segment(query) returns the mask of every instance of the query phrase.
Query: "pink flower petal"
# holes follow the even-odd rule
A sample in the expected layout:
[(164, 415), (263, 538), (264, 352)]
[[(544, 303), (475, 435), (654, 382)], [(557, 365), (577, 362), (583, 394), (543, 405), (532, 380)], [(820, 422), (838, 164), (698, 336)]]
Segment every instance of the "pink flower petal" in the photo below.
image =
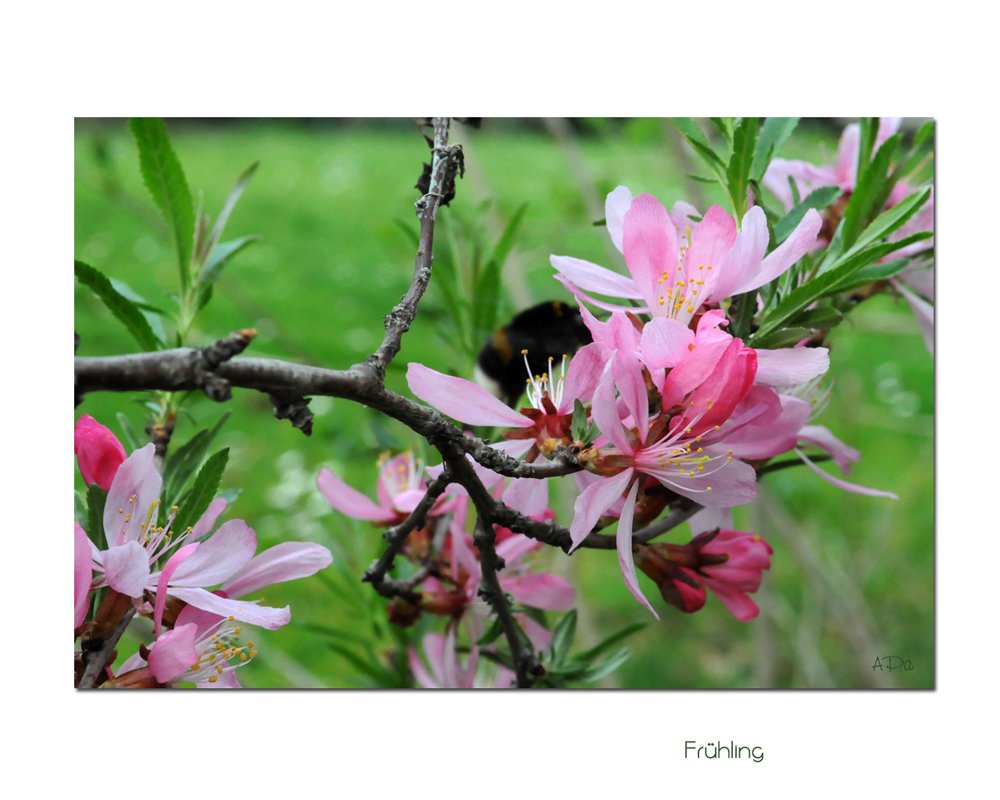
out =
[(154, 635), (159, 636), (168, 593), (168, 588), (170, 580), (174, 573), (185, 561), (193, 556), (201, 545), (197, 543), (190, 543), (180, 548), (168, 559), (159, 576), (156, 587), (156, 599), (154, 607)]
[(574, 550), (592, 530), (604, 512), (620, 498), (633, 476), (633, 469), (629, 468), (618, 475), (603, 479), (592, 484), (580, 494), (574, 505), (574, 517), (570, 530), (573, 545), (570, 552)]
[(131, 541), (126, 544), (110, 548), (102, 553), (102, 560), (105, 570), (105, 576), (110, 587), (120, 593), (133, 598), (141, 597), (149, 579), (149, 557), (142, 545), (135, 541)]
[(619, 520), (616, 538), (619, 565), (626, 585), (633, 596), (652, 613), (658, 621), (659, 617), (639, 587), (636, 574), (632, 549), (632, 531), (635, 503), (638, 487), (638, 482), (633, 485), (628, 494)]
[(651, 370), (674, 367), (690, 354), (695, 341), (695, 334), (686, 326), (674, 319), (655, 318), (645, 325), (641, 338), (641, 351), (643, 363)]
[(809, 209), (803, 218), (786, 240), (766, 257), (760, 265), (760, 270), (754, 278), (740, 287), (739, 291), (743, 292), (758, 288), (782, 274), (813, 248), (822, 225), (822, 218), (815, 209)]
[(605, 207), (605, 216), (607, 229), (615, 246), (620, 252), (624, 253), (623, 234), (624, 219), (632, 204), (633, 198), (630, 190), (624, 186), (619, 186), (607, 196)]
[(550, 647), (553, 637), (552, 632), (548, 630), (535, 620), (526, 614), (514, 614), (515, 618), (531, 642), (535, 652), (544, 652)]
[(426, 490), (420, 489), (411, 489), (399, 493), (393, 500), (393, 509), (401, 513), (409, 514), (417, 507), (426, 494)]
[(652, 195), (642, 194), (635, 198), (624, 218), (623, 233), (623, 251), (628, 269), (640, 293), (650, 308), (658, 307), (660, 280), (665, 272), (672, 276), (679, 260), (675, 229), (664, 206)]
[(107, 497), (103, 519), (108, 546), (113, 547), (126, 541), (138, 541), (144, 533), (142, 526), (146, 521), (153, 503), (159, 499), (162, 486), (162, 479), (154, 464), (155, 446), (151, 443), (133, 453), (119, 466)]
[(760, 207), (755, 206), (746, 213), (734, 244), (721, 266), (716, 265), (710, 276), (706, 277), (704, 287), (705, 299), (718, 303), (725, 298), (747, 291), (754, 287), (769, 240), (765, 215)]
[(887, 497), (895, 500), (899, 500), (898, 496), (891, 492), (873, 489), (850, 483), (834, 477), (820, 468), (815, 464), (799, 450), (796, 447), (795, 452), (806, 464), (810, 468), (823, 479), (837, 487), (852, 493), (873, 496)]
[(818, 426), (804, 425), (798, 433), (798, 440), (814, 444), (833, 457), (834, 462), (845, 475), (849, 474), (850, 465), (860, 460), (861, 452), (839, 440), (826, 426)]
[(607, 369), (594, 395), (592, 406), (592, 419), (597, 425), (599, 430), (619, 449), (624, 453), (630, 454), (634, 451), (627, 437), (618, 412), (615, 397), (614, 381), (610, 369)]
[(600, 345), (595, 342), (583, 346), (573, 357), (567, 371), (562, 400), (557, 410), (561, 414), (572, 413), (574, 406), (574, 400), (578, 399), (585, 404), (590, 402), (601, 377), (605, 364), (601, 355), (602, 349)]
[(89, 603), (89, 594), (93, 575), (91, 549), (89, 540), (86, 533), (79, 524), (74, 523), (74, 628), (79, 627), (86, 619)]
[(755, 602), (745, 593), (729, 585), (728, 583), (710, 578), (703, 578), (704, 583), (718, 598), (727, 609), (741, 622), (746, 622), (758, 616), (759, 609)]
[(692, 537), (696, 536), (701, 533), (719, 528), (733, 528), (733, 519), (732, 510), (725, 508), (704, 508), (687, 520), (691, 530)]
[(529, 427), (533, 424), (531, 420), (508, 407), (496, 397), (478, 385), (460, 378), (445, 375), (416, 362), (409, 362), (407, 374), (407, 380), (412, 394), (449, 416), (466, 424), (514, 427)]
[(500, 578), (500, 584), (504, 591), (510, 593), (517, 603), (544, 610), (567, 611), (575, 605), (576, 591), (564, 578), (550, 573), (534, 573), (516, 577)]
[(199, 655), (195, 647), (196, 637), (196, 626), (190, 624), (175, 628), (159, 636), (150, 651), (149, 666), (157, 681), (165, 684), (180, 677), (199, 661)]
[(317, 479), (317, 484), (321, 492), (333, 508), (348, 516), (357, 519), (377, 521), (388, 521), (394, 517), (392, 510), (380, 508), (372, 500), (362, 493), (348, 485), (328, 469), (323, 467)]
[(786, 387), (806, 382), (826, 372), (829, 368), (829, 349), (821, 347), (803, 347), (772, 350), (757, 349), (757, 370), (755, 380), (756, 384), (774, 387)]
[(169, 587), (169, 594), (201, 609), (225, 617), (231, 616), (237, 620), (275, 631), (290, 621), (290, 610), (288, 606), (281, 609), (260, 606), (255, 603), (243, 600), (233, 600), (221, 597), (201, 588)]
[(192, 534), (188, 536), (188, 541), (193, 541), (199, 539), (212, 531), (220, 515), (224, 512), (228, 505), (228, 501), (223, 498), (215, 498), (209, 505), (202, 517), (194, 524)]
[[(737, 236), (736, 220), (720, 206), (714, 205), (707, 211), (692, 238), (692, 243), (685, 256), (684, 263), (685, 279), (705, 279), (709, 274), (706, 267), (713, 266), (713, 272), (721, 266), (736, 242)], [(681, 243), (685, 242), (686, 238), (681, 227)], [(671, 275), (671, 282), (677, 279)]]
[(924, 338), (927, 349), (933, 356), (934, 350), (934, 306), (907, 289), (899, 282), (893, 283), (910, 305)]
[(229, 597), (240, 598), (257, 592), (265, 586), (311, 576), (330, 565), (333, 559), (331, 552), (327, 548), (317, 544), (302, 542), (283, 542), (268, 549), (257, 555), (239, 571), (234, 574), (223, 584), (222, 589)]
[(508, 568), (514, 567), (519, 559), (526, 555), (539, 549), (543, 544), (522, 534), (515, 534), (496, 545), (496, 549), (497, 555), (503, 558)]
[(257, 547), (257, 535), (243, 520), (236, 519), (225, 522), (213, 536), (201, 544), (197, 552), (176, 569), (170, 582), (174, 586), (195, 586), (206, 587), (222, 583), (248, 564), (253, 557)]
[(603, 267), (575, 257), (551, 255), (550, 260), (551, 265), (577, 287), (588, 292), (594, 292), (608, 296), (640, 300), (643, 296), (631, 278)]
[[(543, 514), (548, 505), (549, 497), (548, 479), (519, 478), (512, 481), (505, 490), (503, 494), (503, 501), (511, 508), (528, 516), (535, 516)], [(539, 457), (535, 463), (545, 462), (544, 457)]]

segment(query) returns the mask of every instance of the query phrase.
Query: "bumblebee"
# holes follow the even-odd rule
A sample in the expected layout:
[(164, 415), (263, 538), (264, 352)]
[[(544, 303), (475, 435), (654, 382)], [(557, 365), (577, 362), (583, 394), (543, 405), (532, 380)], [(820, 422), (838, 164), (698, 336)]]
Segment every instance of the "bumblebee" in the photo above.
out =
[(592, 337), (577, 307), (560, 301), (549, 301), (529, 308), (517, 314), (510, 322), (496, 330), (483, 346), (478, 355), (475, 373), (475, 381), (513, 408), (524, 392), (527, 378), (522, 351), (527, 351), (527, 362), (532, 374), (542, 375), (548, 371), (549, 357), (558, 360), (564, 355), (571, 356), (581, 347), (592, 342)]

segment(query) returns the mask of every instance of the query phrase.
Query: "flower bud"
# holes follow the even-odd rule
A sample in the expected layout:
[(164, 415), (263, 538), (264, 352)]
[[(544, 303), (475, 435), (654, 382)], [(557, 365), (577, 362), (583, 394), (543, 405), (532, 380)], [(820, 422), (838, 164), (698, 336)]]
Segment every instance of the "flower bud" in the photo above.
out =
[(126, 459), (125, 449), (111, 431), (88, 415), (83, 414), (75, 426), (74, 449), (82, 477), (87, 485), (95, 483), (108, 492), (119, 467)]

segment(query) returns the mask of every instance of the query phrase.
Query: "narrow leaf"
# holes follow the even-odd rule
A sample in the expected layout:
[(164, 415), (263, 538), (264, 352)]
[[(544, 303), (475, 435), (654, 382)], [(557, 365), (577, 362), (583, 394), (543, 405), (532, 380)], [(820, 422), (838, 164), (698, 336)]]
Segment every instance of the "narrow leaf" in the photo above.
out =
[(623, 629), (608, 637), (595, 646), (574, 656), (573, 661), (585, 664), (589, 664), (602, 654), (608, 651), (617, 644), (626, 638), (646, 627), (648, 623), (632, 623)]
[(761, 338), (755, 338), (752, 346), (756, 349), (774, 350), (783, 348), (792, 347), (804, 339), (809, 339), (812, 335), (812, 330), (801, 327), (795, 327), (791, 328), (785, 328), (774, 332)]
[(560, 621), (553, 633), (552, 641), (553, 663), (558, 666), (565, 661), (574, 640), (577, 626), (578, 617), (576, 609), (571, 609)]
[(846, 292), (879, 281), (893, 277), (903, 271), (912, 263), (910, 259), (903, 258), (887, 262), (875, 263), (861, 269), (857, 272), (846, 282), (836, 287), (839, 292)]
[(813, 209), (820, 210), (827, 207), (833, 203), (842, 195), (840, 187), (829, 186), (819, 188), (810, 193), (806, 198), (796, 205), (774, 225), (774, 234), (777, 245), (783, 243), (802, 220), (808, 210)]
[(194, 208), (191, 193), (179, 160), (170, 143), (163, 120), (158, 118), (133, 118), (130, 122), (130, 127), (138, 145), (141, 171), (146, 185), (166, 221), (175, 246), (180, 270), (182, 289), (186, 289), (189, 284), (195, 223)]
[(87, 495), (88, 523), (85, 527), (92, 542), (101, 548), (104, 531), (103, 518), (107, 494), (97, 483), (93, 483), (88, 486)]
[(491, 644), (499, 638), (503, 632), (503, 627), (498, 617), (486, 632), (477, 640), (476, 644), (479, 646), (485, 646)]
[(159, 342), (147, 320), (133, 302), (118, 292), (104, 274), (81, 261), (75, 261), (75, 274), (78, 280), (93, 291), (118, 320), (122, 322), (145, 351), (157, 350)]
[(588, 426), (587, 423), (587, 412), (583, 404), (579, 399), (574, 399), (574, 408), (571, 421), (571, 432), (575, 441), (585, 441), (583, 437), (586, 436)]
[(824, 330), (837, 326), (843, 319), (843, 314), (835, 308), (828, 306), (824, 306), (805, 311), (789, 320), (790, 325), (817, 330)]
[(131, 422), (125, 414), (118, 412), (117, 416), (120, 426), (127, 441), (133, 451), (139, 449), (143, 446), (143, 441), (136, 432)]
[(229, 448), (224, 448), (211, 456), (199, 472), (191, 488), (177, 504), (179, 508), (173, 529), (181, 532), (194, 525), (204, 513), (215, 496), (220, 484), (223, 473), (228, 462)]
[(587, 670), (577, 679), (585, 683), (595, 682), (605, 677), (618, 668), (628, 660), (632, 653), (631, 648), (625, 647), (618, 651), (601, 664), (591, 669)]
[(254, 173), (259, 166), (260, 162), (256, 161), (240, 175), (235, 185), (227, 197), (220, 212), (207, 244), (203, 249), (202, 256), (209, 254), (220, 238), (224, 228), (233, 209), (245, 190)]
[(761, 127), (757, 140), (754, 153), (752, 176), (755, 181), (760, 182), (771, 160), (779, 151), (782, 145), (792, 133), (799, 122), (799, 118), (768, 117)]
[(164, 476), (163, 492), (164, 504), (168, 507), (176, 502), (188, 480), (202, 462), (213, 439), (232, 413), (227, 410), (212, 429), (202, 429), (186, 443), (168, 456), (164, 469)]
[(759, 122), (759, 117), (743, 117), (734, 129), (732, 138), (733, 150), (727, 169), (728, 185), (730, 193), (739, 220), (746, 209), (748, 184), (753, 162)]

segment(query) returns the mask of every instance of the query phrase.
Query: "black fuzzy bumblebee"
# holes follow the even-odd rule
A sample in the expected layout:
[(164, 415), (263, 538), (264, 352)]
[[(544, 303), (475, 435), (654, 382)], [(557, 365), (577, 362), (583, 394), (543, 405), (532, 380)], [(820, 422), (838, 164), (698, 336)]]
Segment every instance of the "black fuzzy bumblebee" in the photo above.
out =
[(513, 408), (525, 390), (527, 377), (522, 351), (527, 350), (527, 361), (532, 374), (547, 374), (549, 358), (560, 360), (563, 355), (571, 356), (581, 347), (592, 342), (592, 337), (577, 307), (560, 301), (549, 301), (529, 308), (516, 315), (510, 322), (496, 330), (482, 348), (477, 358), (476, 381)]

